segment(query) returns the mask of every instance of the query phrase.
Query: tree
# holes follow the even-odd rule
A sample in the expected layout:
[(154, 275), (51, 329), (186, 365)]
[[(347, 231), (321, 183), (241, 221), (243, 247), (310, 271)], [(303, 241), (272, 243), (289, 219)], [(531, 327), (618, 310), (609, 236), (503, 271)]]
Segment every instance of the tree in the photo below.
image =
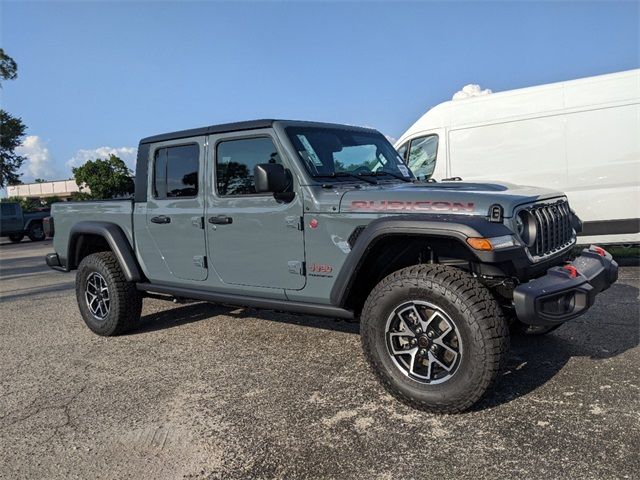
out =
[(101, 199), (112, 198), (118, 196), (129, 195), (133, 193), (134, 187), (131, 170), (126, 165), (123, 160), (115, 155), (111, 154), (107, 160), (102, 159), (90, 160), (83, 165), (72, 169), (76, 183), (82, 189), (85, 184), (90, 188), (92, 197)]
[(18, 171), (25, 160), (25, 157), (15, 153), (15, 149), (22, 143), (26, 128), (21, 119), (14, 117), (5, 111), (0, 109), (0, 189), (8, 185), (12, 185), (20, 183), (20, 174)]
[(0, 78), (3, 80), (14, 80), (17, 76), (17, 65), (14, 59), (7, 55), (1, 47), (0, 50)]
[(33, 181), (36, 183), (44, 183), (48, 182), (48, 180), (40, 178), (37, 178)]
[[(0, 188), (10, 185), (21, 183), (19, 178), (21, 176), (18, 172), (24, 161), (25, 157), (15, 154), (15, 150), (22, 142), (26, 128), (21, 119), (13, 116), (4, 110), (0, 110)], [(14, 80), (17, 76), (17, 63), (0, 48), (0, 80)]]

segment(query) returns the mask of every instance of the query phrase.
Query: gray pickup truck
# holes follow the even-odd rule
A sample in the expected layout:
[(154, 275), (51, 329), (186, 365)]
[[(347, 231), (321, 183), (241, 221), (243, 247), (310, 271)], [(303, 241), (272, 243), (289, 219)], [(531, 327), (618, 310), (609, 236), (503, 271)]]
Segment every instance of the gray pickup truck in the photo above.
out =
[(43, 241), (46, 237), (43, 227), (43, 220), (50, 215), (48, 208), (47, 210), (28, 212), (23, 212), (20, 203), (16, 202), (0, 202), (0, 237), (8, 237), (14, 243), (20, 243), (26, 234), (31, 241)]
[(101, 336), (125, 333), (140, 319), (143, 297), (193, 300), (359, 320), (364, 354), (381, 383), (397, 398), (414, 407), (436, 412), (460, 412), (475, 404), (494, 383), (507, 354), (510, 326), (525, 333), (542, 334), (586, 312), (598, 294), (617, 280), (618, 267), (607, 252), (595, 245), (572, 258), (579, 222), (563, 194), (550, 190), (497, 183), (480, 184), (457, 181), (418, 181), (385, 137), (375, 130), (342, 125), (280, 120), (262, 120), (213, 126), (147, 137), (139, 143), (134, 200), (54, 204), (55, 252), (45, 258), (49, 266), (67, 271), (76, 269), (76, 296), (86, 326)]

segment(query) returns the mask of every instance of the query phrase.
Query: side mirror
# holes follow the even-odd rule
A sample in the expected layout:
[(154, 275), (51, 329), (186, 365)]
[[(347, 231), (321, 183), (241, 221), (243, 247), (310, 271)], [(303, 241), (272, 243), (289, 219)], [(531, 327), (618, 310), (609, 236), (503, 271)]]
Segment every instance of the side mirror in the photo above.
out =
[(288, 177), (283, 165), (272, 163), (265, 163), (263, 164), (259, 164), (254, 167), (254, 177), (255, 189), (257, 193), (271, 192), (275, 194), (284, 192), (288, 185)]

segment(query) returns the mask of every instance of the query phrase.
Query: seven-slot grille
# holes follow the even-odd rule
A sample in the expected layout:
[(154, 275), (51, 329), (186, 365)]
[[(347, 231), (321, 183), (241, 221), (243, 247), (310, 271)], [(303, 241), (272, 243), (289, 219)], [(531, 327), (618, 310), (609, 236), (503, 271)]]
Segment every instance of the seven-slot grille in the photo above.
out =
[(531, 255), (535, 257), (542, 257), (553, 253), (560, 250), (565, 247), (573, 241), (572, 215), (568, 204), (565, 200), (554, 204), (538, 205), (534, 206), (529, 210), (536, 222), (537, 232), (535, 243), (529, 250)]

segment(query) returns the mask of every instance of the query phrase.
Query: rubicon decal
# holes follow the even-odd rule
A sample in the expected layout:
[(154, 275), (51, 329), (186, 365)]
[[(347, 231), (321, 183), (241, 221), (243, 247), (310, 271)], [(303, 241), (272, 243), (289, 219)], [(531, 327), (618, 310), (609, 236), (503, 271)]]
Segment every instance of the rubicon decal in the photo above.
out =
[(370, 211), (437, 211), (474, 212), (474, 203), (468, 202), (428, 201), (389, 201), (385, 200), (379, 201), (356, 200), (351, 202), (351, 210)]

